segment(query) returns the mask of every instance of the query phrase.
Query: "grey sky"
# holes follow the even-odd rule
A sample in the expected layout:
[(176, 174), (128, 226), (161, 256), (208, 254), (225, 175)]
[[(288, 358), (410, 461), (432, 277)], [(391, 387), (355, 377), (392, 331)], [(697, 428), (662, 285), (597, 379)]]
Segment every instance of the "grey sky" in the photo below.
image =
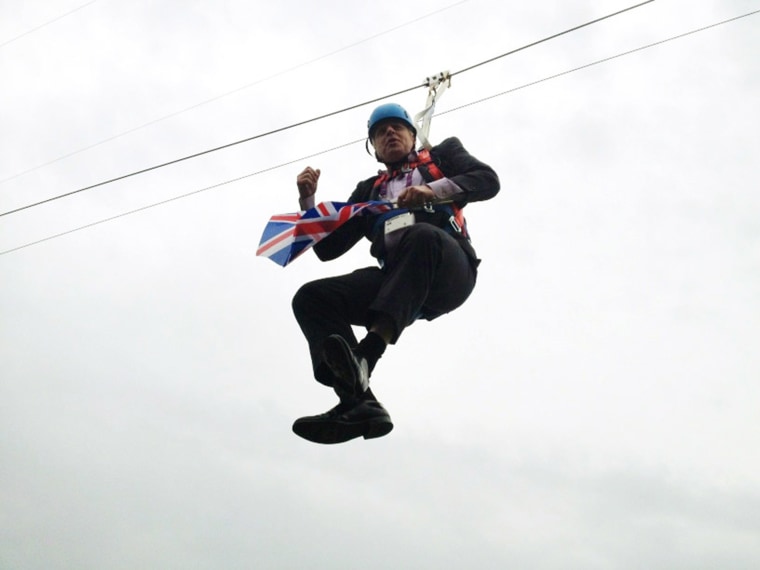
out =
[[(307, 254), (284, 270), (254, 254), (268, 216), (297, 209), (296, 174), (307, 164), (322, 169), (319, 197), (339, 201), (380, 166), (357, 144), (304, 161), (295, 160), (364, 137), (368, 107), (0, 219), (0, 251), (294, 160), (295, 164), (0, 256), (0, 569), (17, 569), (427, 568), (634, 569), (751, 569), (760, 561), (760, 423), (756, 418), (760, 400), (760, 199), (758, 195), (760, 14), (437, 117), (430, 132), (433, 143), (453, 134), (501, 175), (503, 189), (495, 200), (467, 207), (468, 222), (482, 263), (478, 286), (466, 305), (449, 316), (410, 327), (379, 363), (372, 388), (393, 416), (395, 430), (385, 438), (324, 448), (301, 440), (289, 431), (294, 418), (331, 408), (335, 395), (311, 380), (307, 349), (290, 311), (290, 299), (300, 283), (372, 263), (366, 243), (328, 265)], [(85, 2), (0, 2), (0, 180), (221, 95), (232, 94), (0, 184), (0, 212), (413, 86), (437, 71), (459, 69), (629, 5), (634, 2), (390, 2), (369, 6), (357, 2), (119, 2), (99, 0), (34, 31)], [(659, 0), (646, 7), (458, 76), (437, 107), (440, 113), (579, 66), (754, 10), (760, 2)], [(423, 108), (426, 94), (421, 89), (395, 99), (414, 113)], [(428, 13), (414, 25), (382, 33)]]

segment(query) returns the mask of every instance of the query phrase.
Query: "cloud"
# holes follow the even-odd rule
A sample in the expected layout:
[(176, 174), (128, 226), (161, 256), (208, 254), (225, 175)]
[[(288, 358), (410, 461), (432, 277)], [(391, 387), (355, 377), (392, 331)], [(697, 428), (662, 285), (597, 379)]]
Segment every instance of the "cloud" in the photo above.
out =
[[(336, 396), (311, 380), (306, 345), (290, 313), (290, 299), (300, 283), (373, 263), (361, 246), (329, 265), (306, 256), (284, 270), (253, 255), (266, 217), (296, 208), (295, 175), (305, 165), (296, 159), (363, 137), (368, 107), (1, 219), (0, 242), (7, 248), (287, 162), (287, 166), (0, 257), (0, 566), (12, 568), (539, 568), (748, 568), (758, 557), (757, 437), (758, 207), (754, 186), (758, 140), (752, 20), (747, 19), (435, 117), (432, 139), (457, 134), (472, 153), (498, 169), (504, 189), (493, 201), (467, 206), (468, 221), (482, 262), (477, 290), (463, 308), (432, 323), (416, 323), (382, 359), (372, 386), (395, 420), (395, 430), (385, 438), (323, 448), (298, 439), (289, 430), (295, 417), (328, 410)], [(3, 178), (388, 29), (409, 7), (395, 2), (372, 8), (338, 0), (323, 6), (293, 2), (262, 7), (243, 3), (117, 6), (103, 1), (3, 47)], [(471, 1), (391, 33), (1, 184), (1, 211), (412, 86), (440, 68), (455, 70), (600, 15), (592, 3), (573, 6), (551, 1), (521, 6)], [(738, 14), (744, 3), (658, 3), (456, 78), (437, 107), (443, 112), (559, 72)], [(322, 169), (321, 194), (339, 200), (380, 166), (358, 144), (302, 161)], [(42, 2), (22, 21), (43, 23), (62, 11)], [(422, 107), (426, 94), (423, 89), (398, 98), (410, 110)], [(423, 1), (420, 15), (441, 8)]]

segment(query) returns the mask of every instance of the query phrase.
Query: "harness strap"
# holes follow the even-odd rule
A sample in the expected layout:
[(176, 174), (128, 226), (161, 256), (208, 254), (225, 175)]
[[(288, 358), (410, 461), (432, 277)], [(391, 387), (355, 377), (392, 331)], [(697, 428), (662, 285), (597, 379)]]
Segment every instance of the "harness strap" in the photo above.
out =
[(426, 84), (429, 89), (425, 108), (414, 117), (414, 121), (417, 126), (417, 137), (424, 148), (428, 149), (432, 147), (428, 139), (430, 124), (434, 111), (437, 98), (441, 96), (446, 89), (451, 83), (451, 74), (447, 71), (426, 78)]
[[(422, 148), (417, 154), (417, 160), (409, 163), (407, 168), (410, 170), (419, 169), (423, 174), (427, 173), (433, 181), (444, 178), (444, 174), (432, 158), (428, 149)], [(373, 189), (380, 187), (387, 183), (391, 178), (395, 177), (398, 173), (394, 172), (392, 177), (388, 170), (378, 176), (373, 185)]]
[[(463, 208), (452, 202), (433, 205), (433, 211), (448, 213), (449, 225), (443, 229), (460, 234), (464, 237), (468, 237)], [(412, 170), (419, 169), (425, 180), (438, 180), (444, 178), (444, 174), (433, 159), (428, 149), (424, 148), (417, 152), (417, 159), (408, 164), (408, 169)], [(407, 209), (395, 209), (377, 217), (373, 227), (373, 235), (382, 230), (385, 221), (395, 216), (408, 211)], [(398, 174), (385, 171), (377, 178), (373, 185), (373, 189), (381, 187)]]

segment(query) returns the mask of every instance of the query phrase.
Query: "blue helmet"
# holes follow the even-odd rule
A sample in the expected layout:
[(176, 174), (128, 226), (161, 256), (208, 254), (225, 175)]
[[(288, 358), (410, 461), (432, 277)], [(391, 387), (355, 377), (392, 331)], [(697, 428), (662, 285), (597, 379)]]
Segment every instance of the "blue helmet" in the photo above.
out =
[(394, 103), (389, 103), (378, 106), (372, 113), (368, 122), (368, 135), (371, 140), (374, 128), (381, 122), (390, 119), (394, 119), (399, 120), (407, 125), (410, 130), (416, 135), (417, 131), (411, 118), (407, 111), (399, 105)]

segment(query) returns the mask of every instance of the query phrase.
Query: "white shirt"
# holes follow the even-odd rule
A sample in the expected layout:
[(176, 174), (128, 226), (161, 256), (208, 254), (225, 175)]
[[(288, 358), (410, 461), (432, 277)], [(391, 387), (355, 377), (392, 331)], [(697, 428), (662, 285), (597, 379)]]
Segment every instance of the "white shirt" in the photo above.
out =
[(419, 170), (415, 169), (409, 178), (408, 173), (402, 173), (387, 182), (385, 199), (395, 201), (404, 189), (410, 186), (425, 185), (431, 188), (436, 198), (441, 199), (451, 198), (454, 195), (462, 193), (462, 189), (448, 178), (443, 178), (429, 182), (425, 182)]

